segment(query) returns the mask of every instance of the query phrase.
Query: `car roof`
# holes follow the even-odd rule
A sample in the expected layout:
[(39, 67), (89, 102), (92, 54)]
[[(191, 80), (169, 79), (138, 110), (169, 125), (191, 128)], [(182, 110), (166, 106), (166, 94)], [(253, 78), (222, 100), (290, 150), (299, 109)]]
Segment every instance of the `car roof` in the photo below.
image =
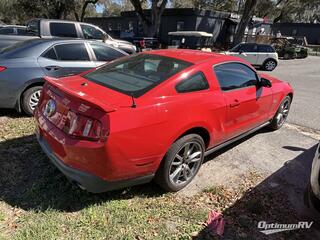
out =
[(3, 28), (26, 28), (26, 26), (20, 25), (7, 25), (3, 26)]
[(209, 60), (215, 63), (230, 61), (236, 61), (241, 62), (243, 61), (239, 58), (227, 55), (217, 53), (201, 51), (200, 50), (180, 49), (167, 49), (163, 50), (157, 50), (144, 52), (144, 54), (153, 54), (168, 57), (177, 59), (193, 63), (194, 64), (198, 64)]
[(106, 44), (101, 42), (100, 41), (87, 39), (73, 38), (68, 38), (62, 37), (64, 38), (60, 38), (56, 37), (58, 38), (39, 38), (27, 40), (25, 40), (34, 43), (35, 45), (37, 44), (54, 43), (76, 43), (80, 42), (81, 43), (86, 42), (90, 42), (100, 44)]

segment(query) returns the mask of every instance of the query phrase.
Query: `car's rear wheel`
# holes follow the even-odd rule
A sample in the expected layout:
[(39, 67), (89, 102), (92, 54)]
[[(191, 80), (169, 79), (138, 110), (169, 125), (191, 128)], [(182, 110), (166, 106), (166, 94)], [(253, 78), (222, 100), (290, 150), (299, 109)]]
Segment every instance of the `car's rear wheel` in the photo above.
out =
[(271, 60), (267, 60), (264, 64), (264, 69), (268, 71), (273, 71), (276, 67), (277, 66), (277, 62), (275, 60), (269, 59)]
[(282, 127), (286, 120), (288, 116), (292, 100), (290, 96), (286, 96), (281, 103), (274, 117), (271, 122), (270, 127), (271, 129), (276, 130)]
[(194, 134), (189, 134), (177, 140), (170, 148), (166, 154), (156, 174), (155, 180), (157, 184), (163, 188), (168, 191), (175, 192), (180, 190), (190, 183), (195, 176), (198, 172), (202, 163), (204, 156), (205, 149), (205, 145), (203, 140), (200, 135)]
[(28, 89), (23, 93), (21, 103), (22, 110), (29, 116), (32, 116), (35, 109), (40, 99), (41, 92), (42, 90), (42, 86), (36, 86)]

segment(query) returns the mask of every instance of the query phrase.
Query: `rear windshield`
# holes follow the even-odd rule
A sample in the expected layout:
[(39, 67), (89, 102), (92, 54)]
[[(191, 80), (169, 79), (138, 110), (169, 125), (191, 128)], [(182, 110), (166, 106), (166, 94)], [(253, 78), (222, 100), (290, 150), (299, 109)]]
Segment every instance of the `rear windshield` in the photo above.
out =
[(103, 85), (109, 88), (135, 97), (139, 97), (162, 82), (175, 74), (192, 65), (192, 63), (172, 58), (150, 54), (140, 54), (121, 59), (106, 65), (94, 71), (84, 75), (85, 78), (96, 83)]

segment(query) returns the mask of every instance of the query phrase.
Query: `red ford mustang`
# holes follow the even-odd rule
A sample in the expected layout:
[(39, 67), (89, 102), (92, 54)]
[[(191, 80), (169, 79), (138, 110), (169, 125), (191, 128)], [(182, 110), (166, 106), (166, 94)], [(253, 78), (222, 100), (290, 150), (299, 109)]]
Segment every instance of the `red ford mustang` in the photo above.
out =
[(240, 58), (191, 50), (158, 50), (125, 57), (80, 75), (58, 79), (47, 78), (39, 105), (35, 113), (38, 140), (42, 148), (54, 164), (70, 179), (89, 192), (101, 192), (132, 185), (149, 182), (153, 179), (167, 191), (178, 191), (187, 185), (196, 175), (202, 163), (204, 156), (267, 125), (272, 129), (277, 129), (282, 126), (288, 114), (293, 95), (293, 91), (289, 84), (264, 74), (258, 74), (252, 66)]

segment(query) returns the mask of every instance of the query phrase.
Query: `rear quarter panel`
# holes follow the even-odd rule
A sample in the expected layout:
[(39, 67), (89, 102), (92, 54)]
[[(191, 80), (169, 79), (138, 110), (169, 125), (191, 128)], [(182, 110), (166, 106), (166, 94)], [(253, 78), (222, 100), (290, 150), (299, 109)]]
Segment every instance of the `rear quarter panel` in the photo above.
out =
[(7, 67), (6, 71), (0, 72), (0, 107), (5, 107), (12, 108), (16, 105), (17, 101), (20, 97), (20, 94), (30, 85), (37, 82), (43, 82), (42, 77), (45, 75), (38, 65), (37, 60), (32, 58), (25, 58), (17, 60), (9, 60), (5, 61), (3, 65)]

